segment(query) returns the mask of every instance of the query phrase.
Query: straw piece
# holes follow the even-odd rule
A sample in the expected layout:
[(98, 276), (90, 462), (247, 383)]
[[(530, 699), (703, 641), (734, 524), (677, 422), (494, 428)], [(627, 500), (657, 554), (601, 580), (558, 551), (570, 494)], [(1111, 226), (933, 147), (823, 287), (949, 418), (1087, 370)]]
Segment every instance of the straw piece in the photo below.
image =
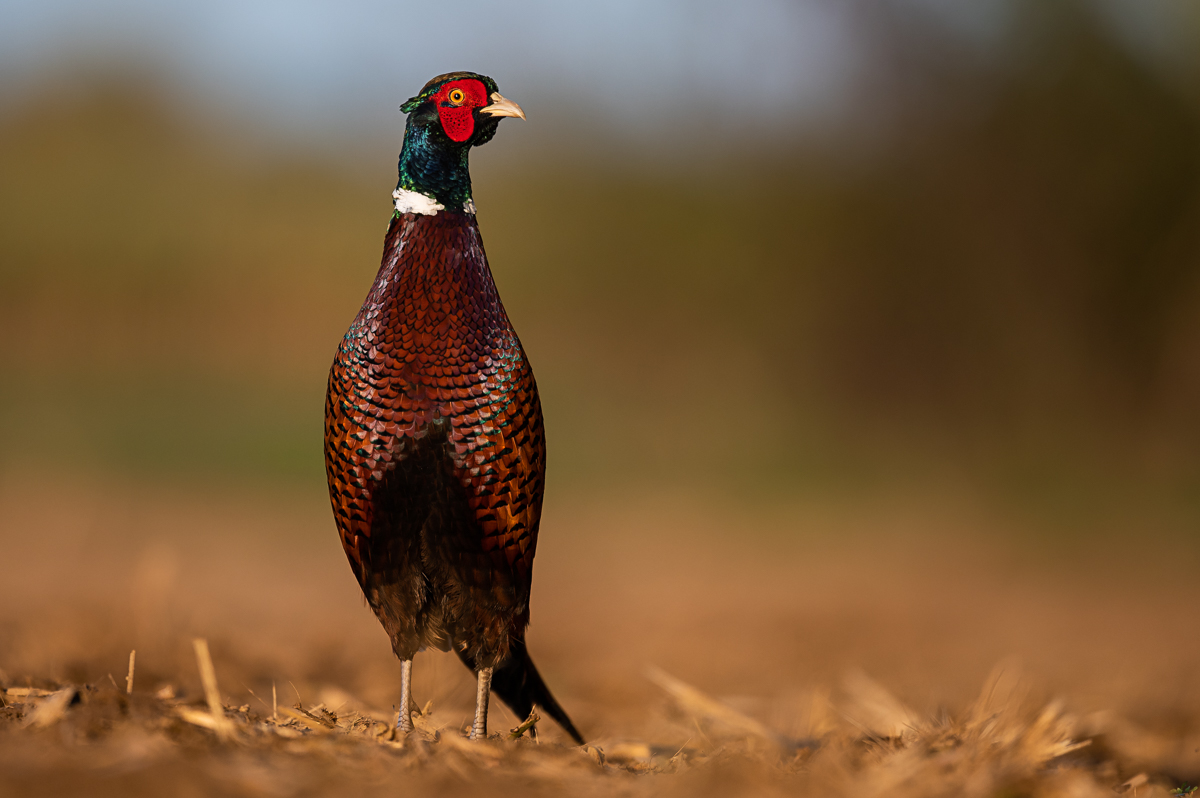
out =
[(126, 681), (127, 693), (128, 694), (132, 695), (135, 665), (136, 650), (131, 650), (128, 666), (128, 672)]
[(195, 725), (215, 731), (217, 731), (218, 724), (211, 713), (206, 711), (196, 709), (184, 706), (180, 706), (175, 708), (176, 713), (184, 720)]
[(428, 701), (423, 708), (414, 710), (411, 716), (415, 730), (419, 731), (431, 739), (435, 740), (439, 738), (441, 729), (431, 721), (432, 701)]
[(897, 739), (908, 733), (912, 735), (920, 725), (918, 716), (885, 688), (861, 671), (855, 670), (846, 674), (843, 680), (846, 693), (851, 705), (846, 719), (869, 734), (885, 738)]
[(780, 747), (789, 747), (783, 737), (777, 734), (758, 721), (711, 697), (655, 667), (651, 666), (646, 670), (646, 676), (671, 696), (683, 712), (699, 718), (717, 722), (737, 731), (763, 740)]
[(529, 716), (519, 725), (510, 731), (509, 735), (509, 739), (514, 740), (521, 737), (541, 719), (535, 710), (531, 710)]
[(606, 753), (606, 759), (618, 763), (635, 763), (650, 764), (653, 753), (651, 748), (648, 744), (639, 742), (622, 742), (611, 746)]
[(193, 643), (201, 679), (209, 708), (214, 724), (213, 729), (221, 739), (229, 739), (232, 735), (233, 729), (232, 724), (226, 716), (221, 702), (214, 669), (211, 658), (207, 641), (201, 638), (195, 638)]
[(67, 708), (78, 693), (76, 687), (68, 687), (50, 694), (38, 703), (26, 722), (27, 725), (42, 728), (52, 725), (60, 720), (65, 714)]
[(280, 713), (287, 717), (295, 720), (316, 731), (327, 733), (336, 728), (333, 724), (302, 709), (295, 709), (284, 707), (279, 709)]

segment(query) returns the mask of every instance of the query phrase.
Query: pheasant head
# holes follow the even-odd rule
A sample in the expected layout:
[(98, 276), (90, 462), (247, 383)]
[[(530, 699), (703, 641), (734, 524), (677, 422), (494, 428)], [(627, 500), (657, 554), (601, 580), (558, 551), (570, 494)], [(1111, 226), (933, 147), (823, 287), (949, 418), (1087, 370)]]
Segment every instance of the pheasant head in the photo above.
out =
[(500, 120), (505, 117), (526, 118), (522, 109), (499, 93), (495, 81), (488, 77), (471, 72), (455, 72), (436, 77), (427, 83), (420, 93), (403, 104), (400, 109), (408, 115), (404, 140), (399, 160), (399, 182), (393, 195), (396, 201), (396, 214), (409, 213), (434, 214), (442, 210), (473, 213), (468, 158), (470, 148), (486, 143), (495, 135)]

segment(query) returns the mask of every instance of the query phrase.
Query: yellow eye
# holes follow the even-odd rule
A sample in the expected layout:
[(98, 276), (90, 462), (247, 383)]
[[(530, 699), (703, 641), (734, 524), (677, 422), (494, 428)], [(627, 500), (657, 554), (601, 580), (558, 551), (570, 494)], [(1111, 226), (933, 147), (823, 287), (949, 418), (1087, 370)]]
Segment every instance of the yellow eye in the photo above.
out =
[(465, 98), (465, 94), (461, 89), (455, 88), (449, 93), (448, 98), (451, 103), (455, 105), (461, 105)]

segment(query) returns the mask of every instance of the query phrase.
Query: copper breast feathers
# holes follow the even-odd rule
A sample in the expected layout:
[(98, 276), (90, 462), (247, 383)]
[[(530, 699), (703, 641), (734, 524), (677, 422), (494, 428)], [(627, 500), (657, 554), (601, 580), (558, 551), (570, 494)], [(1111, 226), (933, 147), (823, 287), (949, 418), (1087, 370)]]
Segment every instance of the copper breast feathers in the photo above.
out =
[(461, 554), (476, 567), (498, 570), (520, 603), (527, 601), (544, 485), (545, 450), (541, 411), (532, 371), (497, 294), (473, 214), (443, 212), (435, 215), (403, 214), (391, 220), (382, 265), (365, 303), (341, 343), (330, 376), (326, 405), (325, 451), (331, 495), (341, 539), (360, 583), (369, 569), (370, 535), (379, 534), (377, 521), (388, 476), (416, 445), (432, 436), (442, 443), (475, 530), (463, 530), (464, 540), (477, 542), (478, 550)]

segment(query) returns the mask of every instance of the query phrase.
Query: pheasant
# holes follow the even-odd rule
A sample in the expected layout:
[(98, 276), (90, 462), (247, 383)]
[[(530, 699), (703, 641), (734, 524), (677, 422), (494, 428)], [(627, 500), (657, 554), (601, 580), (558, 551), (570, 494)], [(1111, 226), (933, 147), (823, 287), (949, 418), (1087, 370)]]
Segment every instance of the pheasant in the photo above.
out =
[(540, 676), (526, 649), (532, 569), (542, 507), (546, 454), (541, 407), (532, 370), (500, 299), (483, 248), (472, 199), (468, 160), (470, 149), (492, 140), (503, 117), (526, 118), (519, 105), (501, 96), (493, 79), (467, 71), (437, 76), (400, 108), (408, 115), (381, 266), (365, 302), (341, 342), (329, 376), (326, 399), (324, 451), (330, 498), (341, 541), (353, 572), (401, 662), (401, 696), (396, 729), (411, 732), (411, 677), (414, 654), (428, 647), (453, 651), (477, 677), (476, 707), (470, 738), (486, 737), (489, 695), (492, 690), (522, 719), (538, 704), (579, 744), (585, 742)]

